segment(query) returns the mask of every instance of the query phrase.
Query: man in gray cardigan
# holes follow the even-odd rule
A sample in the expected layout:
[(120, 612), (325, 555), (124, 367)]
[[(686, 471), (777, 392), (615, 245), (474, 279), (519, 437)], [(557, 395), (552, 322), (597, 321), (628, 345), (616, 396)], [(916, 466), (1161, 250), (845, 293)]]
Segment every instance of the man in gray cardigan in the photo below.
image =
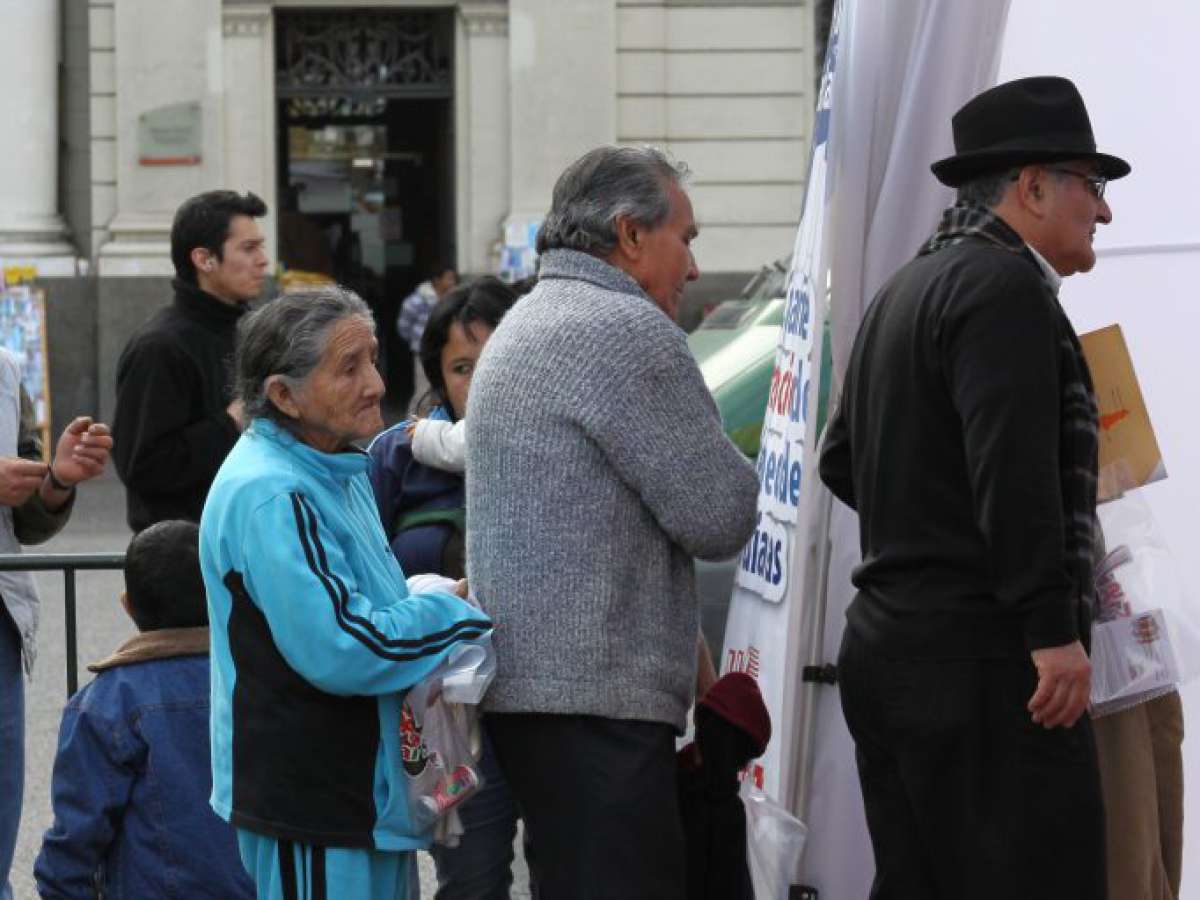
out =
[(474, 374), (467, 412), (468, 582), (496, 623), (497, 676), (485, 701), (490, 734), (537, 851), (534, 876), (546, 898), (682, 898), (684, 880), (682, 838), (675, 788), (674, 736), (682, 731), (694, 692), (699, 624), (692, 560), (727, 558), (743, 546), (754, 528), (757, 481), (751, 465), (724, 435), (716, 409), (674, 318), (686, 283), (699, 275), (689, 246), (697, 233), (690, 201), (680, 185), (687, 172), (653, 149), (603, 147), (587, 153), (560, 176), (538, 240), (540, 279), (534, 290), (510, 311), (490, 338)]

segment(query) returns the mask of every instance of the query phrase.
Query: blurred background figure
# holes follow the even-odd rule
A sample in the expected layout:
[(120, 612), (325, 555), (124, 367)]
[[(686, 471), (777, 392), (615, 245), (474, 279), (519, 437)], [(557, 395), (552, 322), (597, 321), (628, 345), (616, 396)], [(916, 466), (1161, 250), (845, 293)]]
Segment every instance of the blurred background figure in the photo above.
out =
[(161, 308), (131, 337), (117, 365), (114, 424), (115, 466), (127, 489), (127, 520), (135, 532), (163, 519), (180, 518), (198, 522), (210, 484), (244, 426), (240, 403), (231, 398), (229, 366), (233, 353), (235, 327), (250, 301), (261, 295), (269, 269), (264, 236), (257, 220), (268, 214), (266, 204), (254, 194), (220, 190), (193, 196), (178, 208), (171, 231), (171, 254), (175, 272), (173, 302)]
[(458, 284), (458, 276), (454, 268), (439, 262), (429, 269), (429, 279), (420, 283), (416, 288), (402, 303), (396, 325), (397, 333), (407, 344), (412, 355), (413, 377), (413, 390), (408, 406), (409, 412), (415, 412), (422, 398), (429, 392), (430, 384), (421, 360), (421, 338), (433, 307), (444, 295)]

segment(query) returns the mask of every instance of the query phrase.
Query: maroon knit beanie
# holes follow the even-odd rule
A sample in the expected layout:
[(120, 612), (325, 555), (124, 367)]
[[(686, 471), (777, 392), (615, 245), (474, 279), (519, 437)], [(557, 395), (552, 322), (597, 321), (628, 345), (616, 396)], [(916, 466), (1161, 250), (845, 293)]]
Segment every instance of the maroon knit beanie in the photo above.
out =
[(763, 755), (771, 735), (770, 717), (755, 679), (746, 673), (732, 672), (721, 677), (700, 700), (698, 705), (706, 707), (747, 734), (754, 743), (755, 757)]

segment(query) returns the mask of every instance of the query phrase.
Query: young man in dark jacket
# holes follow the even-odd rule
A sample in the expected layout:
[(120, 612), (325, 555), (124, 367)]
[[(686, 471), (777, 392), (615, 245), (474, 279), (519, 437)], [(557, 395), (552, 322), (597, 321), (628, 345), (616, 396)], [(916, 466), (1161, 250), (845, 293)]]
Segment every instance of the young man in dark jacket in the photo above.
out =
[(239, 436), (242, 425), (240, 409), (230, 396), (229, 372), (236, 324), (248, 302), (261, 294), (268, 267), (263, 234), (256, 221), (267, 213), (267, 207), (258, 196), (223, 190), (207, 192), (189, 199), (177, 211), (171, 233), (171, 252), (175, 271), (173, 303), (163, 308), (134, 333), (119, 359), (116, 380), (116, 407), (113, 425), (115, 466), (127, 490), (127, 519), (135, 531), (162, 520), (176, 517), (198, 522), (209, 487), (220, 465)]
[(54, 818), (34, 867), (40, 897), (57, 900), (94, 897), (99, 884), (108, 900), (173, 896), (233, 900), (254, 897), (254, 889), (239, 856), (234, 832), (207, 804), (212, 782), (209, 755), (209, 634), (205, 592), (198, 557), (198, 526), (178, 520), (158, 523), (135, 536), (128, 549), (125, 570), (127, 590), (121, 603), (141, 631), (106, 659), (89, 667), (98, 676), (71, 698), (63, 715), (52, 785)]
[(863, 561), (853, 574), (859, 592), (851, 605), (838, 667), (844, 713), (853, 738), (877, 867), (873, 898), (1104, 898), (1103, 810), (1093, 737), (1087, 714), (1091, 670), (1082, 642), (1087, 635), (1096, 498), (1097, 414), (1090, 378), (1075, 334), (1056, 297), (1061, 277), (1092, 269), (1094, 227), (1111, 220), (1105, 184), (1130, 172), (1124, 160), (1097, 152), (1083, 100), (1067, 79), (1041, 77), (1001, 84), (968, 102), (953, 119), (956, 155), (933, 165), (934, 175), (959, 191), (933, 238), (881, 290), (861, 325), (820, 461), (821, 477), (836, 495), (859, 512)]

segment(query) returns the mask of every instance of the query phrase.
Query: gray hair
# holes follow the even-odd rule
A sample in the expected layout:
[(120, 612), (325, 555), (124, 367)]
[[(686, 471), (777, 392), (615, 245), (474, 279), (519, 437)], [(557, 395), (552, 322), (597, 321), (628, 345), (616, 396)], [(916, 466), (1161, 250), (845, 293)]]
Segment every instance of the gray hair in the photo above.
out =
[(1005, 170), (989, 172), (978, 176), (960, 185), (957, 189), (957, 203), (968, 204), (990, 208), (999, 204), (1010, 184), (1016, 180), (1022, 167), (1014, 167)]
[(607, 257), (617, 245), (616, 218), (626, 215), (640, 225), (652, 229), (662, 224), (670, 213), (668, 183), (682, 184), (690, 174), (686, 163), (674, 161), (658, 148), (603, 146), (590, 151), (573, 163), (560, 175), (553, 190), (552, 205), (537, 234), (536, 249), (539, 254), (551, 249), (562, 248), (585, 252), (602, 258)]
[(284, 294), (242, 317), (237, 327), (234, 361), (234, 394), (243, 402), (246, 420), (264, 416), (288, 428), (293, 422), (269, 400), (266, 393), (266, 382), (272, 376), (281, 376), (292, 386), (300, 386), (318, 365), (326, 349), (334, 325), (346, 317), (357, 317), (366, 321), (374, 332), (375, 323), (369, 307), (356, 293), (339, 286), (330, 286)]

